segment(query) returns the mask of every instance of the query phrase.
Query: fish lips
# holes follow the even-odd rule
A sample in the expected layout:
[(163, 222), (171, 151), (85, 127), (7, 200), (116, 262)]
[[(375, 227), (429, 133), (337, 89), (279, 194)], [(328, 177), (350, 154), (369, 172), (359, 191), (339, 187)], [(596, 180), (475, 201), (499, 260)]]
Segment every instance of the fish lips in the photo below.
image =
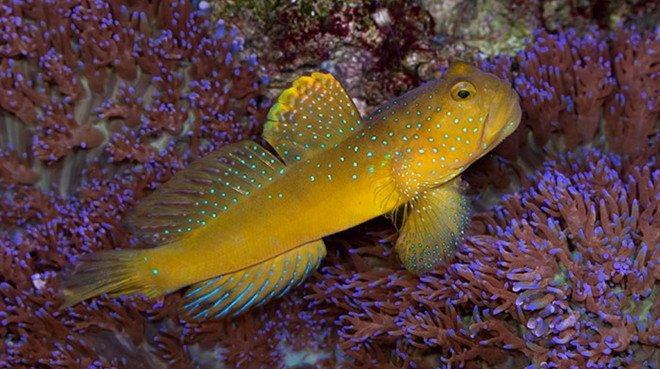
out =
[(480, 144), (489, 150), (496, 146), (516, 130), (520, 122), (522, 114), (518, 95), (512, 88), (494, 102), (485, 119)]

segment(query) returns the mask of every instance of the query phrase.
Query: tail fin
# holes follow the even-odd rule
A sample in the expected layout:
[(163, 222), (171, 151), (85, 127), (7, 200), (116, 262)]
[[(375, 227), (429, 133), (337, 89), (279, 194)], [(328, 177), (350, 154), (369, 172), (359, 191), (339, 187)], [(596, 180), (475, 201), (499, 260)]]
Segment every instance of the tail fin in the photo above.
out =
[(106, 293), (112, 297), (140, 292), (149, 297), (154, 297), (162, 294), (161, 289), (156, 286), (152, 277), (144, 267), (142, 261), (145, 257), (147, 250), (118, 250), (99, 252), (83, 256), (74, 267), (65, 271), (62, 277), (62, 289), (65, 300), (60, 309), (69, 307), (91, 297)]

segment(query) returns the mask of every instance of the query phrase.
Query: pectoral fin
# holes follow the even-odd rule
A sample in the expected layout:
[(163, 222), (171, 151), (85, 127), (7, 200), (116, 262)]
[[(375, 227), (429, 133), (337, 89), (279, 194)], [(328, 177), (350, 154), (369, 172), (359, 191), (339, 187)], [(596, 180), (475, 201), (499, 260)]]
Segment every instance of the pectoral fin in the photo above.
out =
[(399, 238), (395, 248), (406, 269), (416, 274), (423, 274), (433, 269), (442, 261), (448, 259), (459, 245), (464, 235), (468, 222), (469, 203), (467, 198), (462, 193), (460, 179), (455, 179), (440, 187), (426, 191), (405, 205), (404, 219)]

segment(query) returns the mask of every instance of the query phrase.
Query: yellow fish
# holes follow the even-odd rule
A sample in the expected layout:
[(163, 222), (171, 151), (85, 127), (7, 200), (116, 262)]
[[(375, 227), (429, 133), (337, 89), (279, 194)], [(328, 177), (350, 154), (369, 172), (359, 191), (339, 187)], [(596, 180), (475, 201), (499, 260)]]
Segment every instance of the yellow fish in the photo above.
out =
[(290, 88), (284, 91), (270, 110), (263, 137), (275, 150), (279, 158), (254, 142), (246, 141), (226, 146), (193, 163), (143, 201), (129, 219), (135, 233), (158, 248), (102, 252), (85, 256), (63, 279), (64, 307), (103, 293), (115, 296), (141, 292), (150, 298), (193, 285), (185, 293), (180, 309), (184, 316), (192, 320), (233, 316), (283, 294), (300, 283), (315, 270), (326, 253), (322, 238), (384, 214), (391, 215), (400, 210), (403, 218), (396, 250), (406, 269), (417, 274), (425, 273), (450, 256), (460, 241), (467, 223), (468, 201), (461, 191), (458, 175), (515, 130), (521, 118), (518, 96), (508, 83), (462, 62), (457, 62), (449, 68), (444, 79), (430, 82), (387, 103), (363, 121), (343, 87), (330, 74), (316, 73), (298, 78)]

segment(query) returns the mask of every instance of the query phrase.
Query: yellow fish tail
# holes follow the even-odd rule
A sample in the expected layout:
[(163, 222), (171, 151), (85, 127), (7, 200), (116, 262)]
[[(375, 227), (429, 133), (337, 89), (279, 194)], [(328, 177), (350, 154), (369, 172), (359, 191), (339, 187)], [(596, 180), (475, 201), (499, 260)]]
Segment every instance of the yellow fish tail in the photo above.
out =
[(111, 251), (99, 252), (83, 256), (73, 268), (67, 271), (63, 277), (62, 286), (64, 302), (61, 308), (66, 308), (91, 297), (106, 293), (112, 297), (140, 292), (148, 297), (154, 297), (167, 292), (160, 288), (153, 277), (158, 273), (156, 269), (149, 270), (145, 266), (143, 261), (151, 250), (117, 250)]

